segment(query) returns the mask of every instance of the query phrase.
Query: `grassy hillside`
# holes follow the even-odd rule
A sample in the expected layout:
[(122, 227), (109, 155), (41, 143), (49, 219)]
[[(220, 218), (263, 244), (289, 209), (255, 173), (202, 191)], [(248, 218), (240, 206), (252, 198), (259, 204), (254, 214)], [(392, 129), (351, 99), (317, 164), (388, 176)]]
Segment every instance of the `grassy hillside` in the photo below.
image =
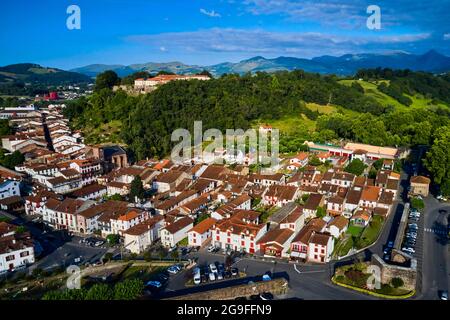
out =
[(406, 94), (405, 95), (410, 98), (413, 102), (409, 107), (401, 103), (392, 97), (378, 90), (378, 86), (382, 83), (389, 84), (390, 80), (380, 80), (373, 82), (366, 81), (362, 80), (341, 80), (338, 82), (349, 87), (355, 82), (362, 86), (365, 94), (372, 97), (384, 106), (392, 106), (399, 110), (411, 109), (418, 108), (426, 108), (447, 107), (445, 104), (439, 103), (433, 103), (431, 99), (426, 98), (422, 95), (418, 94), (413, 96)]

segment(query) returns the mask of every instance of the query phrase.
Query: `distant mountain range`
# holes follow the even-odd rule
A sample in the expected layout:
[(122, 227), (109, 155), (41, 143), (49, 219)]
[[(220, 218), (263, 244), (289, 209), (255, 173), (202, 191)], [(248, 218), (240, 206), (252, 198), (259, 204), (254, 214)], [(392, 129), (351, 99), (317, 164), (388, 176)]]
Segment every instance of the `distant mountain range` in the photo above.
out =
[(408, 69), (416, 71), (425, 71), (435, 73), (447, 72), (450, 71), (450, 58), (439, 53), (434, 50), (431, 50), (422, 55), (418, 55), (399, 52), (384, 54), (348, 54), (337, 57), (331, 56), (323, 56), (310, 59), (297, 58), (293, 57), (280, 57), (271, 59), (267, 59), (261, 56), (255, 57), (235, 63), (227, 62), (209, 66), (187, 65), (180, 62), (132, 64), (128, 66), (122, 65), (115, 65), (95, 64), (73, 69), (69, 71), (80, 73), (94, 78), (98, 73), (108, 70), (113, 70), (121, 77), (131, 74), (138, 71), (147, 71), (150, 73), (156, 73), (160, 71), (167, 71), (179, 74), (189, 74), (196, 73), (206, 70), (217, 76), (226, 73), (237, 73), (242, 74), (248, 72), (255, 72), (260, 71), (271, 72), (283, 70), (290, 70), (301, 69), (305, 71), (324, 74), (353, 75), (358, 69), (367, 68), (374, 68), (379, 67), (397, 69)]

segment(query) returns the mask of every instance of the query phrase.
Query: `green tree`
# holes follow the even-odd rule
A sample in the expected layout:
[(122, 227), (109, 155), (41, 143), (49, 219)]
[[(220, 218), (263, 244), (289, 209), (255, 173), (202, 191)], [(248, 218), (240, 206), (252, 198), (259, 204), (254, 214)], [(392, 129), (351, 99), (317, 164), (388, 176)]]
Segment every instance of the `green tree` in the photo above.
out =
[(395, 277), (393, 279), (392, 277), (391, 283), (394, 288), (398, 288), (403, 286), (404, 285), (404, 281), (401, 279), (403, 278)]
[(419, 199), (419, 198), (414, 197), (410, 199), (411, 207), (418, 210), (423, 209), (425, 205), (423, 200)]
[(344, 169), (345, 172), (351, 173), (355, 175), (360, 176), (364, 171), (366, 167), (366, 166), (362, 161), (358, 159), (353, 159)]
[(106, 88), (107, 89), (112, 89), (114, 85), (118, 84), (120, 80), (118, 76), (115, 72), (111, 70), (108, 70), (101, 73), (100, 73), (96, 76), (95, 87), (95, 91), (99, 91)]
[(144, 287), (144, 284), (142, 280), (138, 279), (129, 279), (122, 282), (116, 284), (114, 288), (114, 299), (117, 300), (134, 300), (138, 298), (142, 295)]
[(106, 239), (108, 243), (108, 244), (113, 245), (115, 245), (119, 243), (120, 237), (118, 234), (111, 234), (107, 236)]
[(9, 120), (5, 119), (0, 119), (0, 136), (3, 136), (12, 134), (12, 131), (10, 126), (9, 125)]
[(106, 284), (94, 284), (87, 292), (85, 298), (85, 300), (112, 300), (113, 296), (113, 290)]
[(141, 176), (135, 176), (132, 182), (131, 183), (130, 192), (130, 196), (133, 202), (136, 198), (140, 200), (144, 199), (144, 194), (145, 192), (142, 181), (140, 177)]
[(14, 151), (12, 154), (4, 156), (4, 158), (0, 160), (0, 164), (10, 169), (14, 169), (15, 167), (16, 166), (22, 164), (25, 160), (25, 158), (23, 154), (18, 151)]
[(315, 155), (309, 160), (309, 165), (314, 166), (318, 166), (322, 164), (322, 163), (319, 158)]
[(321, 218), (325, 217), (327, 213), (326, 214), (326, 210), (322, 207), (318, 207), (316, 213), (316, 217)]
[(425, 165), (432, 175), (434, 182), (438, 184), (448, 184), (450, 180), (450, 126), (445, 126), (437, 129), (434, 136), (433, 143), (430, 149), (427, 153), (424, 162)]

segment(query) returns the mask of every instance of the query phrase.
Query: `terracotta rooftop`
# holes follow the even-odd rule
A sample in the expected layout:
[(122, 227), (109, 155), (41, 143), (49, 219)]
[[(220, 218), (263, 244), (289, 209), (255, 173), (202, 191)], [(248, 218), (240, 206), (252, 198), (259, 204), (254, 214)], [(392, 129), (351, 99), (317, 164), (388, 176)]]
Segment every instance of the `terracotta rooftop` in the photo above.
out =
[(200, 222), (192, 228), (189, 232), (196, 232), (200, 234), (202, 234), (209, 230), (216, 224), (217, 220), (213, 218), (208, 218)]

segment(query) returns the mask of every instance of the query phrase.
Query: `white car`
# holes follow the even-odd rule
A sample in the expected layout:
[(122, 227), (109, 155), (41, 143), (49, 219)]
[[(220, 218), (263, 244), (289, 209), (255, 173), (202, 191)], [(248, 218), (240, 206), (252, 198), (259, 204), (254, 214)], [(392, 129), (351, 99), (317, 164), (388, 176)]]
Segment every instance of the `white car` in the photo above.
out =
[(207, 250), (210, 254), (211, 253), (217, 248), (213, 245), (210, 245)]
[(194, 274), (194, 279), (193, 277), (194, 283), (194, 284), (199, 285), (201, 282), (201, 276), (199, 271), (198, 273)]
[(215, 264), (210, 264), (209, 266), (211, 273), (217, 273), (217, 268)]
[(402, 251), (411, 253), (415, 253), (415, 250), (413, 248), (409, 247), (406, 247), (402, 248)]
[(223, 276), (221, 272), (218, 272), (217, 275), (217, 280), (223, 280)]
[(215, 281), (216, 280), (215, 273), (211, 272), (209, 274), (209, 280), (211, 281)]

